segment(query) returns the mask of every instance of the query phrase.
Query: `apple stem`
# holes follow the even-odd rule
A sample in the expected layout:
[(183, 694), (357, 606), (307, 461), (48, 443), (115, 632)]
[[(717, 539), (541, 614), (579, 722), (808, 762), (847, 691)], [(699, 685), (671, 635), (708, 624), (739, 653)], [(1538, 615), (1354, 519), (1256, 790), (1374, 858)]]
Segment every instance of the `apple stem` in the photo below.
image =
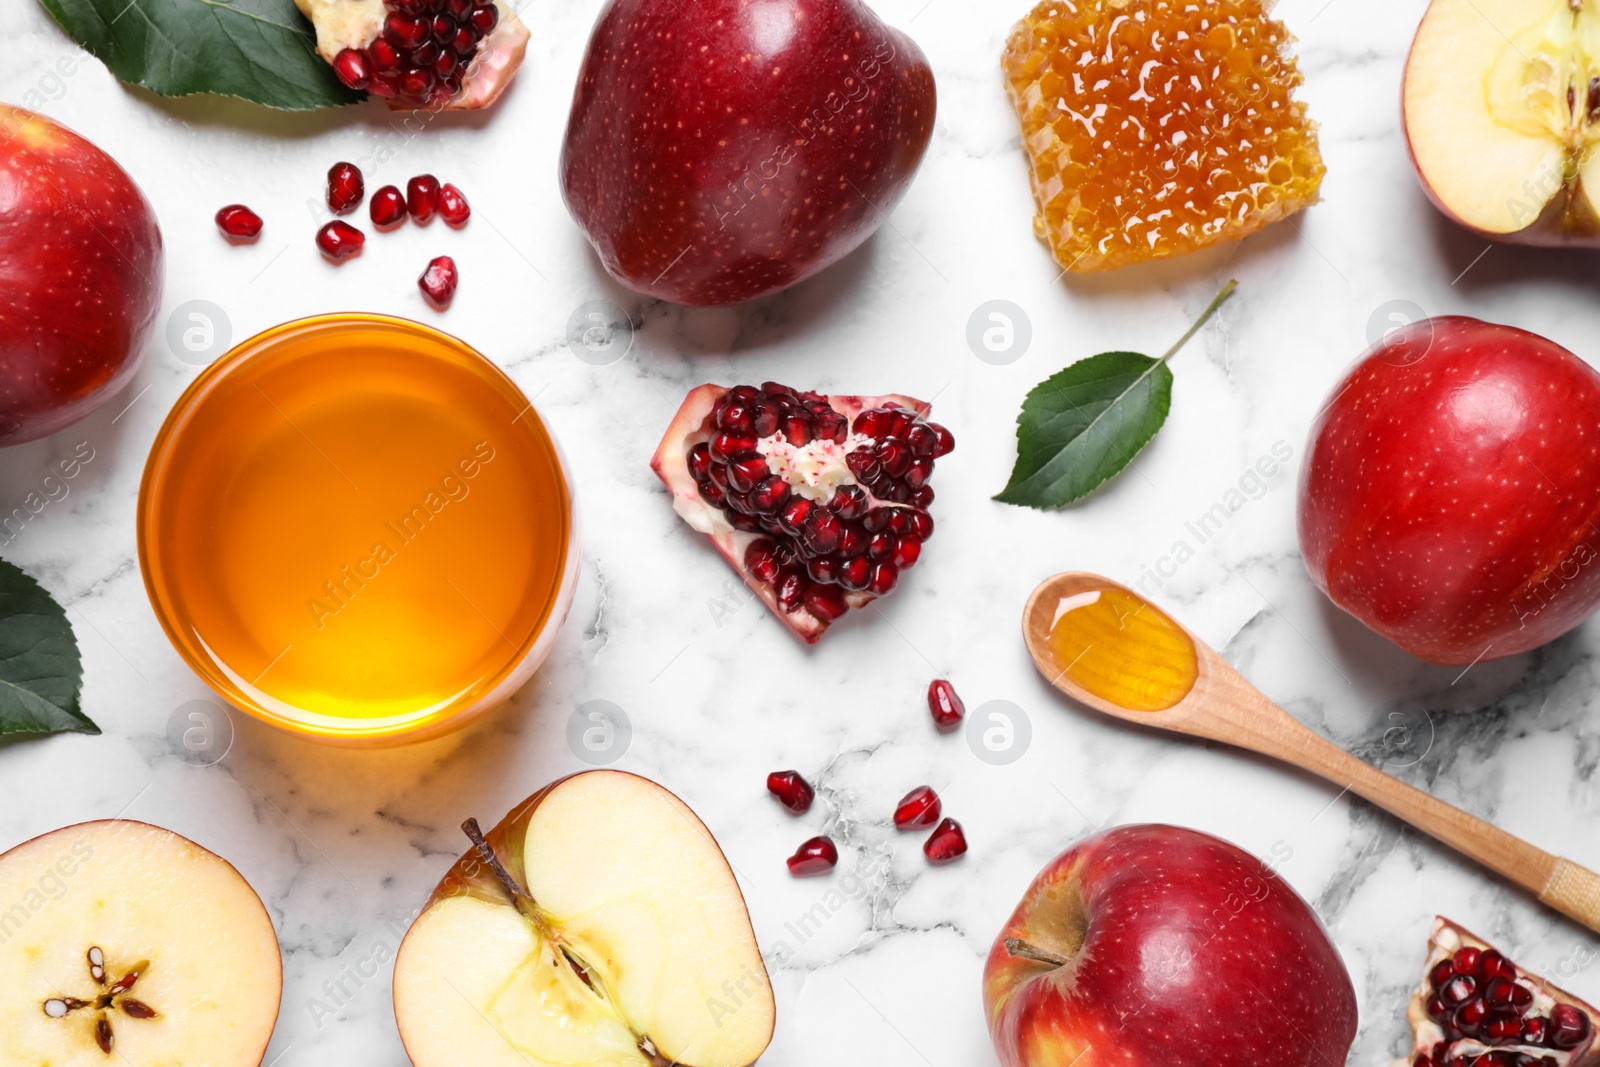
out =
[(1003, 941), (1010, 956), (1061, 967), (1071, 964), (1070, 959), (1037, 947), (1018, 938), (1008, 937)]
[(482, 832), (479, 824), (475, 818), (468, 818), (462, 825), (463, 832), (468, 836), (482, 860), (494, 873), (512, 899), (518, 911), (538, 923), (537, 904), (532, 896), (518, 884), (502, 864)]
[(1158, 363), (1165, 363), (1187, 343), (1213, 315), (1237, 287), (1237, 280), (1229, 280), (1223, 288), (1184, 335), (1161, 357)]

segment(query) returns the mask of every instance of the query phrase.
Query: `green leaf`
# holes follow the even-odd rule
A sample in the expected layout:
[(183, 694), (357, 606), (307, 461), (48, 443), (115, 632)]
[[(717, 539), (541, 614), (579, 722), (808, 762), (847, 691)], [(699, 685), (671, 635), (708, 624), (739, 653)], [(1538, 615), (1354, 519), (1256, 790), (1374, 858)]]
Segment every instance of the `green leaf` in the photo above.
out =
[(169, 97), (214, 92), (285, 110), (305, 110), (349, 104), (362, 100), (366, 95), (343, 86), (328, 64), (315, 54), (314, 29), (291, 0), (39, 0), (69, 35), (102, 61), (121, 80)]
[(1018, 458), (1007, 486), (994, 500), (1043, 509), (1058, 508), (1079, 500), (1124, 470), (1158, 432), (1169, 414), (1173, 376), (1166, 363), (1202, 326), (1237, 286), (1231, 280), (1178, 342), (1159, 359), (1132, 352), (1106, 352), (1076, 362), (1035, 387), (1025, 399), (1018, 420)]
[(1169, 368), (1159, 360), (1132, 352), (1105, 352), (1075, 363), (1035, 387), (1026, 397), (1018, 423), (1018, 459), (1007, 487), (994, 498), (1000, 501), (1039, 508), (1057, 508), (1078, 500), (1123, 470), (1158, 431), (1168, 415), (1173, 377)]
[(12, 565), (0, 559), (0, 736), (71, 731), (99, 735), (100, 729), (82, 713), (79, 703), (82, 674), (81, 660), (74, 634), (63, 609), (31, 578)]

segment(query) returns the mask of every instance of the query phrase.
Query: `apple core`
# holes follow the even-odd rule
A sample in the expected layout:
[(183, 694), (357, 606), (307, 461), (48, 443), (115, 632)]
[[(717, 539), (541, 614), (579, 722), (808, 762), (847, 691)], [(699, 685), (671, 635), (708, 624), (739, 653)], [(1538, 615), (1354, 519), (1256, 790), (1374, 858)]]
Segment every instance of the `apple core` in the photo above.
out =
[(1194, 643), (1181, 627), (1157, 608), (1125, 589), (1106, 587), (1069, 596), (1059, 602), (1050, 636), (1051, 652), (1065, 679), (1092, 695), (1128, 710), (1152, 712), (1172, 708), (1189, 694), (1198, 678), (1198, 656)]

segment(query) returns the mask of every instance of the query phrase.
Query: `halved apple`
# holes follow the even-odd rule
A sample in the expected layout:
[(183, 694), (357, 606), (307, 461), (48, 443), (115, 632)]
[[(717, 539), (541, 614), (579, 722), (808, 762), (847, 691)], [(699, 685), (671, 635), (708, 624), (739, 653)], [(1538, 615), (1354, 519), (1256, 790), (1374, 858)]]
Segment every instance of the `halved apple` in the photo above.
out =
[(394, 972), (395, 1011), (402, 1039), (415, 1067), (666, 1067), (749, 1067), (770, 1043), (776, 1014), (772, 993), (741, 892), (713, 836), (681, 799), (647, 779), (623, 772), (599, 769), (562, 779), (534, 794), (485, 836), (470, 819), (465, 827), (475, 843), (437, 887), (401, 945)]
[(261, 1063), (277, 1019), (282, 987), (281, 957), (272, 924), (257, 894), (230, 864), (178, 834), (143, 823), (119, 820), (78, 824), (35, 839), (0, 855), (0, 1055), (7, 1067), (114, 1067), (119, 1064), (254, 1067)]
[(1428, 196), (1452, 219), (1487, 238), (1515, 243), (1600, 246), (1600, 169), (1595, 146), (1600, 143), (1600, 12), (1583, 0), (1432, 0), (1419, 26), (1406, 66), (1403, 90), (1403, 121), (1411, 155)]

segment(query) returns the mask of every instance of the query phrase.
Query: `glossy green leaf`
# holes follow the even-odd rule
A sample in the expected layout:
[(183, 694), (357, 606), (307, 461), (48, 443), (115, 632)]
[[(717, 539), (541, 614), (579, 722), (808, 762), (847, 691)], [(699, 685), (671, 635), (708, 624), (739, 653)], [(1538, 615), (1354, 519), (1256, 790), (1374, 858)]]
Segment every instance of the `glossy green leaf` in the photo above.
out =
[(0, 560), (0, 736), (68, 731), (97, 734), (101, 731), (80, 709), (82, 667), (78, 646), (64, 610), (38, 583), (12, 564)]

